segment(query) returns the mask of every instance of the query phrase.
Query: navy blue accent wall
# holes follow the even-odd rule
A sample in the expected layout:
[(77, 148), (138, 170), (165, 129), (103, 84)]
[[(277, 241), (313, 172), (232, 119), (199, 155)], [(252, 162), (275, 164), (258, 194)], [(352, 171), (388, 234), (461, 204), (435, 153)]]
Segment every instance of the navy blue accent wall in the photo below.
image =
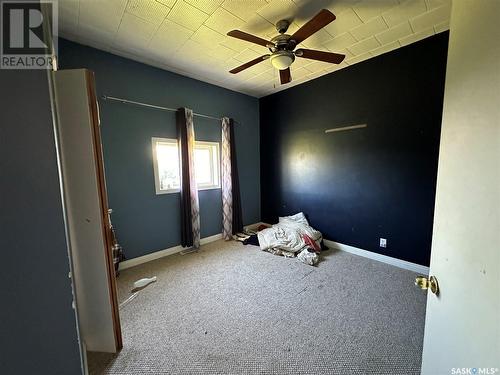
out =
[[(435, 193), (448, 38), (447, 32), (346, 68), (293, 88), (260, 99), (262, 220), (275, 223), (278, 216), (304, 211), (308, 216), (312, 225), (321, 231), (325, 238), (371, 251), (424, 265), (429, 265)], [(324, 129), (367, 123), (368, 128), (325, 134)], [(388, 244), (386, 250), (379, 247), (379, 237), (387, 238)]]
[[(162, 111), (100, 100), (101, 121), (106, 178), (110, 207), (114, 209), (113, 222), (127, 258), (133, 258), (180, 244), (180, 211), (179, 194), (155, 195), (151, 142), (151, 137), (176, 138), (175, 113)], [(244, 223), (248, 224), (260, 221), (259, 109), (258, 99), (120, 57), (62, 39), (59, 44), (59, 62), (62, 69), (87, 68), (95, 72), (98, 95), (109, 95), (173, 108), (188, 107), (199, 113), (212, 115), (217, 117), (228, 116), (238, 121), (235, 131)], [(199, 191), (202, 238), (222, 232), (222, 212), (221, 189)], [(196, 140), (221, 141), (220, 122), (194, 117)]]
[(81, 366), (75, 315), (72, 305), (72, 295), (62, 207), (47, 75), (46, 71), (0, 70), (0, 100), (2, 104), (0, 112), (0, 249), (2, 256), (2, 270), (0, 274), (0, 374), (43, 374), (66, 375), (81, 374)]

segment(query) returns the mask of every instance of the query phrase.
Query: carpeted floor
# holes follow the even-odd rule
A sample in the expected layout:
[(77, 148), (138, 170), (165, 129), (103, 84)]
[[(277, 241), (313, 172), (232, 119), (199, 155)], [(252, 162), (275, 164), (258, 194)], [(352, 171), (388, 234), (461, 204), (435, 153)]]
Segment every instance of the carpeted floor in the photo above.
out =
[(343, 252), (330, 250), (322, 253), (322, 261), (315, 267), (260, 251), (257, 247), (236, 242), (218, 241), (204, 246), (199, 253), (171, 256), (123, 271), (118, 279), (120, 302), (129, 296), (132, 283), (139, 278), (157, 275), (158, 281), (146, 288), (120, 310), (124, 342), (124, 349), (117, 355), (88, 353), (90, 374), (336, 374), (392, 374), (403, 375), (420, 373), (426, 295), (413, 286), (415, 273)]

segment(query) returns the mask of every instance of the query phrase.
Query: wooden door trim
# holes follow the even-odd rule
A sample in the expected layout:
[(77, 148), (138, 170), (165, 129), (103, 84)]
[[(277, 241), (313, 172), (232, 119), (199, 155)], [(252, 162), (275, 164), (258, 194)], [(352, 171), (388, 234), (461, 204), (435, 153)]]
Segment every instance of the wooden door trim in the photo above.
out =
[(90, 115), (91, 115), (94, 157), (96, 165), (96, 171), (100, 198), (99, 202), (101, 210), (102, 229), (105, 246), (105, 254), (110, 300), (112, 311), (114, 333), (116, 350), (121, 350), (123, 346), (117, 294), (115, 270), (112, 249), (112, 242), (111, 229), (109, 224), (107, 192), (104, 171), (104, 165), (101, 139), (99, 114), (97, 104), (94, 73), (88, 70), (85, 70)]

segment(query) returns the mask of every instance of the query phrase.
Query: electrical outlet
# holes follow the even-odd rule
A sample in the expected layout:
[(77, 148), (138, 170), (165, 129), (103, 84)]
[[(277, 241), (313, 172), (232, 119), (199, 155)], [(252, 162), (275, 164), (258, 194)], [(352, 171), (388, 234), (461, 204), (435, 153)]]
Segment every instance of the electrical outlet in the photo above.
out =
[(380, 238), (380, 247), (385, 248), (387, 247), (387, 239), (383, 238)]

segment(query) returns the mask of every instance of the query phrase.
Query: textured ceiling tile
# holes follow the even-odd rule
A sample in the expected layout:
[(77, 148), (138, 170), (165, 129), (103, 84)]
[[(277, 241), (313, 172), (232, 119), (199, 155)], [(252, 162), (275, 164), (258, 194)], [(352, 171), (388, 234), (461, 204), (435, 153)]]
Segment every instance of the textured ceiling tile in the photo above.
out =
[[(450, 0), (201, 0), (60, 0), (60, 27), (62, 35), (72, 40), (155, 66), (256, 96), (276, 92), (389, 51), (401, 45), (409, 44), (449, 28), (449, 15), (442, 11), (450, 8)], [(277, 34), (274, 24), (280, 19), (292, 17), (292, 21), (287, 34), (292, 34), (322, 8), (330, 9), (337, 17), (335, 21), (300, 44), (300, 47), (346, 54), (346, 59), (338, 65), (306, 59), (297, 58), (292, 67), (292, 82), (286, 86), (279, 83), (279, 72), (273, 68), (269, 60), (264, 61), (235, 75), (228, 71), (246, 62), (269, 52), (266, 48), (227, 36), (228, 30), (239, 29), (269, 40)], [(410, 19), (416, 32), (410, 27)]]
[(235, 51), (222, 45), (219, 45), (213, 49), (207, 50), (207, 54), (218, 58), (225, 61), (231, 58), (237, 54)]
[(79, 24), (78, 29), (79, 35), (86, 39), (96, 41), (104, 45), (111, 45), (115, 37), (116, 33), (107, 31), (102, 29), (95, 28), (91, 26), (84, 24)]
[(194, 33), (194, 35), (190, 38), (206, 47), (210, 48), (214, 48), (227, 37), (203, 25)]
[(350, 30), (357, 26), (361, 25), (362, 23), (357, 14), (350, 8), (345, 11), (337, 15), (336, 19), (324, 28), (326, 31), (334, 37)]
[(114, 46), (117, 47), (122, 44), (127, 45), (133, 45), (134, 49), (146, 48), (156, 29), (155, 25), (131, 14), (125, 13), (121, 23), (114, 42)]
[(352, 65), (362, 61), (370, 58), (371, 56), (369, 52), (366, 52), (366, 53), (353, 57), (346, 61), (349, 65)]
[(412, 30), (408, 22), (406, 21), (381, 33), (376, 34), (376, 38), (383, 44), (390, 43), (407, 36), (412, 34)]
[(274, 79), (274, 77), (272, 73), (268, 72), (265, 72), (258, 74), (248, 79), (247, 78), (247, 82), (251, 84), (254, 87), (259, 87), (265, 85), (269, 85)]
[(308, 48), (321, 49), (325, 49), (323, 45), (333, 40), (333, 37), (327, 32), (323, 29), (321, 29), (310, 37), (305, 41), (304, 45), (307, 45)]
[(203, 23), (208, 17), (208, 14), (207, 14), (187, 3), (181, 0), (178, 0), (173, 7), (167, 17), (169, 19), (191, 30), (196, 31)]
[(252, 72), (253, 76), (258, 75), (263, 73), (266, 72), (272, 76), (272, 72), (273, 68), (269, 60), (265, 60), (247, 69), (247, 71)]
[(428, 12), (418, 16), (411, 19), (410, 22), (414, 31), (415, 32), (419, 32), (427, 29), (439, 23), (444, 22), (450, 18), (450, 14), (451, 8), (448, 6), (441, 6), (443, 7), (435, 8)]
[(315, 72), (322, 71), (330, 67), (331, 64), (324, 62), (319, 61), (315, 61), (305, 66), (304, 68), (311, 72)]
[(449, 22), (448, 20), (434, 26), (434, 29), (436, 34), (439, 33), (449, 30)]
[(304, 58), (296, 58), (292, 65), (295, 68), (299, 68), (304, 67), (310, 64), (310, 63), (315, 60), (312, 60)]
[(171, 8), (168, 7), (160, 3), (155, 1), (133, 0), (129, 0), (126, 8), (126, 12), (136, 16), (143, 19), (147, 21), (158, 25), (165, 19), (169, 12)]
[[(177, 0), (155, 0), (158, 2), (170, 8), (172, 8), (176, 1)], [(145, 0), (141, 0), (143, 1)]]
[(205, 25), (218, 32), (222, 34), (226, 34), (231, 30), (239, 28), (244, 22), (243, 20), (237, 17), (230, 13), (226, 10), (222, 8), (218, 8), (205, 22)]
[(268, 21), (272, 24), (274, 24), (278, 21), (284, 19), (294, 19), (298, 10), (297, 6), (295, 4), (292, 0), (272, 0), (268, 5), (258, 10), (258, 14), (259, 14)]
[(297, 80), (302, 78), (308, 75), (311, 72), (306, 69), (302, 67), (300, 68), (294, 68), (292, 65), (291, 71), (295, 80)]
[(277, 35), (278, 35), (275, 25), (271, 23), (267, 20), (258, 14), (255, 14), (254, 17), (250, 18), (248, 22), (241, 26), (241, 30), (255, 35), (261, 37), (265, 39), (270, 39)]
[(434, 35), (434, 29), (433, 27), (429, 28), (429, 29), (421, 31), (422, 32), (412, 34), (406, 37), (399, 40), (400, 44), (403, 46), (407, 45), (426, 38), (430, 36)]
[(376, 17), (396, 6), (400, 3), (396, 0), (378, 0), (376, 1), (365, 1), (354, 4), (353, 9), (363, 22), (367, 22), (371, 19)]
[[(324, 1), (325, 3), (323, 7), (328, 9), (334, 13), (337, 17), (344, 12), (348, 10), (354, 6), (358, 3), (362, 1), (360, 0), (334, 0), (332, 1)], [(373, 0), (367, 0), (372, 3), (373, 3)], [(306, 2), (309, 0), (305, 0)]]
[(416, 16), (423, 13), (427, 10), (424, 0), (407, 0), (399, 5), (384, 13), (383, 14), (383, 18), (387, 23), (390, 28), (401, 23), (407, 20), (412, 17)]
[(345, 33), (336, 37), (331, 41), (327, 43), (325, 43), (325, 47), (329, 50), (333, 52), (337, 52), (356, 43), (357, 42), (355, 38), (349, 33)]
[[(233, 75), (240, 81), (245, 81), (253, 77), (255, 74), (251, 69), (247, 69)], [(229, 73), (227, 74), (231, 74), (233, 73)], [(241, 66), (241, 63), (240, 64)]]
[(384, 45), (371, 51), (370, 50), (370, 55), (373, 56), (375, 56), (383, 54), (398, 48), (401, 46), (399, 42), (397, 41), (387, 44)]
[(111, 32), (115, 32), (118, 28), (128, 0), (111, 0), (107, 1), (97, 0), (82, 0), (80, 3), (79, 22), (90, 26), (96, 28)]
[(268, 4), (266, 0), (225, 0), (222, 5), (222, 7), (234, 15), (246, 21), (253, 17), (256, 12)]
[(431, 10), (435, 8), (440, 7), (444, 5), (446, 5), (450, 6), (451, 4), (451, 0), (425, 0), (427, 8), (427, 10)]
[(238, 39), (227, 36), (226, 39), (220, 44), (231, 49), (237, 52), (241, 52), (246, 49), (248, 48), (250, 43), (242, 41)]
[(324, 70), (320, 70), (322, 71), (319, 71), (311, 73), (310, 73), (306, 76), (311, 80), (318, 78), (328, 73)]
[(242, 63), (242, 62), (237, 60), (232, 57), (225, 61), (221, 66), (221, 67), (224, 71), (228, 71), (231, 70), (236, 67), (241, 65)]
[(374, 38), (376, 37), (372, 37), (364, 40), (349, 47), (347, 49), (355, 55), (361, 55), (380, 46), (380, 43)]
[(150, 43), (149, 48), (154, 49), (169, 50), (167, 51), (174, 52), (180, 47), (193, 35), (193, 31), (183, 27), (170, 20), (165, 20), (162, 24), (158, 29), (152, 39)]
[(156, 37), (164, 38), (169, 39), (180, 39), (185, 41), (191, 37), (194, 33), (193, 31), (167, 19), (160, 25), (160, 26), (156, 32)]
[(247, 49), (234, 56), (235, 59), (239, 61), (244, 63), (248, 61), (252, 60), (260, 56), (265, 54), (265, 52), (264, 52), (261, 54), (258, 53), (251, 49)]
[(208, 14), (212, 14), (220, 5), (225, 0), (183, 0), (185, 1), (191, 5), (195, 7)]
[(375, 34), (387, 29), (387, 25), (386, 24), (381, 17), (377, 17), (351, 30), (350, 32), (356, 39), (360, 41)]
[[(325, 70), (330, 73), (344, 68), (350, 65), (345, 60), (340, 64), (331, 64), (331, 66)], [(366, 54), (366, 56), (369, 56), (369, 54)], [(370, 58), (368, 57), (363, 57), (366, 58)], [(358, 57), (356, 58), (361, 58), (359, 57)]]

